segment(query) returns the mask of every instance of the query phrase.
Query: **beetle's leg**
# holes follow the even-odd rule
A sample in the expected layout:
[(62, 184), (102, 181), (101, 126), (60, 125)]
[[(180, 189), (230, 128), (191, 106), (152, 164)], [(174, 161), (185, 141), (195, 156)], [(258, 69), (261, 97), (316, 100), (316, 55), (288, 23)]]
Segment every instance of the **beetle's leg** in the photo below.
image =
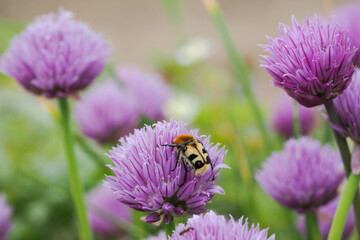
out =
[(179, 150), (178, 149), (177, 159), (176, 157), (176, 162), (175, 167), (170, 171), (174, 171), (176, 168), (178, 164), (181, 151)]

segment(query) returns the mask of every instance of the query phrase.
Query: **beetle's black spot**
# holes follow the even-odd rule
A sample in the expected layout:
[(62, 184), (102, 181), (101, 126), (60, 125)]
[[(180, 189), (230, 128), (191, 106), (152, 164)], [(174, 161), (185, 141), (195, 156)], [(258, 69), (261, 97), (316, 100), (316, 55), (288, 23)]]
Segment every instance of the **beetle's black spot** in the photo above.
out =
[(208, 152), (207, 151), (204, 147), (202, 150), (202, 151), (204, 154)]
[(198, 169), (202, 167), (203, 167), (204, 163), (203, 165), (203, 162), (199, 161), (196, 161), (195, 164), (194, 163), (196, 169)]
[(197, 156), (196, 154), (192, 154), (188, 157), (190, 161), (194, 160)]
[(192, 143), (191, 146), (195, 148), (197, 148), (197, 147), (196, 143)]
[(206, 157), (207, 163), (210, 163), (210, 157), (208, 156)]

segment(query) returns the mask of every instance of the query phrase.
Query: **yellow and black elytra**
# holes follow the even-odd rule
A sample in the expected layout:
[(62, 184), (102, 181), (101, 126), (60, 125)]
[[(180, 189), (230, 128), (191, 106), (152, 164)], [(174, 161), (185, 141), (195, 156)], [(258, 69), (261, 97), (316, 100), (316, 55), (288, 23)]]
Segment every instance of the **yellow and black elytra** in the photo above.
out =
[(185, 169), (185, 175), (183, 183), (179, 187), (183, 186), (186, 181), (187, 177), (187, 171), (186, 164), (188, 164), (192, 169), (195, 175), (202, 175), (206, 173), (210, 168), (210, 166), (213, 171), (213, 166), (207, 151), (204, 147), (202, 143), (196, 139), (193, 135), (187, 134), (183, 134), (185, 135), (180, 135), (174, 139), (173, 144), (164, 144), (160, 146), (177, 147), (177, 160), (175, 166), (171, 171), (175, 170), (180, 159)]

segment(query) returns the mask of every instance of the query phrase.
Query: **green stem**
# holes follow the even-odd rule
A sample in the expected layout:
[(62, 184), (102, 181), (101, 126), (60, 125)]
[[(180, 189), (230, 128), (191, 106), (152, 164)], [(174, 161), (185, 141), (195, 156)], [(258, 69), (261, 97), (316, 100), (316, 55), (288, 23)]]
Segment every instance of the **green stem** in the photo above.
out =
[(310, 240), (321, 240), (323, 239), (321, 234), (317, 219), (317, 217), (315, 213), (310, 211), (306, 211), (305, 213), (306, 219), (307, 235), (307, 239)]
[(171, 236), (173, 232), (174, 229), (175, 231), (175, 222), (174, 220), (172, 221), (168, 224), (165, 224), (165, 230), (167, 238), (168, 240), (170, 235)]
[(184, 38), (185, 35), (183, 27), (183, 18), (184, 20), (183, 14), (183, 10), (182, 5), (183, 1), (181, 0), (159, 0), (166, 12), (168, 18), (171, 25), (171, 30), (174, 31), (173, 37), (174, 36), (176, 36), (176, 39), (177, 43), (181, 43), (181, 42)]
[(71, 191), (79, 223), (79, 231), (80, 239), (89, 240), (93, 238), (92, 233), (89, 222), (87, 216), (86, 207), (84, 202), (84, 198), (83, 189), (81, 184), (75, 156), (73, 137), (71, 133), (70, 126), (70, 111), (68, 103), (66, 98), (59, 98), (59, 105), (62, 117), (61, 121), (64, 139), (64, 145), (69, 167), (70, 185)]
[[(345, 138), (342, 137), (338, 132), (333, 129), (333, 133), (334, 133), (337, 144), (339, 148), (347, 177), (349, 178), (349, 177), (351, 173), (351, 166), (350, 164), (351, 160), (351, 156), (348, 145)], [(325, 107), (329, 117), (331, 123), (333, 123), (337, 125), (341, 125), (341, 121), (338, 115), (333, 102), (332, 99), (324, 104)], [(360, 197), (358, 189), (356, 187), (355, 192), (355, 196), (353, 200), (354, 211), (356, 219), (356, 225), (357, 231), (360, 235)]]
[(328, 240), (337, 240), (341, 239), (345, 225), (346, 221), (350, 208), (352, 202), (357, 192), (360, 178), (360, 175), (355, 175), (351, 173), (349, 177), (345, 187), (344, 192), (343, 192), (333, 220), (328, 238)]
[(300, 111), (299, 104), (295, 99), (294, 102), (294, 108), (293, 112), (294, 118), (294, 136), (295, 138), (299, 138), (301, 135), (301, 130), (300, 115)]
[[(345, 138), (342, 137), (337, 131), (333, 130), (337, 144), (339, 148), (344, 166), (346, 173), (347, 177), (351, 173), (351, 169), (350, 164), (351, 155)], [(334, 105), (332, 100), (328, 101), (324, 104), (324, 105), (328, 114), (331, 123), (338, 125), (341, 125), (341, 122)]]
[(75, 134), (75, 139), (80, 148), (93, 160), (95, 164), (97, 164), (100, 169), (102, 169), (102, 172), (106, 174), (111, 175), (113, 174), (111, 170), (107, 167), (106, 168), (106, 163), (103, 157), (102, 157), (96, 152), (93, 149), (89, 144), (83, 137), (78, 134)]
[(224, 18), (219, 5), (216, 0), (204, 0), (205, 5), (218, 31), (221, 36), (226, 49), (230, 58), (234, 71), (236, 77), (242, 86), (243, 92), (247, 100), (251, 107), (257, 126), (261, 133), (263, 137), (266, 147), (267, 153), (270, 153), (273, 148), (273, 143), (270, 138), (268, 130), (266, 126), (260, 110), (259, 105), (255, 96), (251, 83), (251, 79), (249, 69), (248, 69), (244, 60), (238, 52), (235, 46), (228, 30), (227, 25)]

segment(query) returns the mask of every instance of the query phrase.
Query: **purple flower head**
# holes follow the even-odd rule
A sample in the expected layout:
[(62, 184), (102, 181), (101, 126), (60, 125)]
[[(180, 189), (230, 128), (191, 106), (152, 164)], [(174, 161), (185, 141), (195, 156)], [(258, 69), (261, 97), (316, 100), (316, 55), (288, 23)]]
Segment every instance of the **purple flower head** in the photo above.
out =
[[(273, 117), (272, 122), (273, 128), (276, 132), (285, 137), (289, 138), (294, 136), (294, 103), (292, 99), (286, 96), (281, 98), (277, 103)], [(301, 130), (302, 135), (306, 135), (310, 133), (313, 128), (314, 128), (315, 124), (316, 117), (314, 109), (303, 107), (305, 106), (299, 105), (300, 118), (300, 122)]]
[(169, 85), (165, 83), (164, 79), (160, 75), (149, 73), (144, 72), (137, 68), (133, 67), (123, 67), (118, 69), (117, 74), (121, 81), (129, 91), (134, 94), (138, 102), (138, 106), (142, 114), (152, 120), (160, 120), (164, 119), (163, 110), (164, 105), (170, 96), (170, 92), (171, 90)]
[(357, 68), (353, 75), (353, 79), (351, 83), (347, 89), (339, 97), (334, 100), (334, 104), (341, 121), (342, 126), (332, 124), (333, 127), (341, 134), (345, 137), (349, 137), (356, 142), (360, 143), (360, 70)]
[(130, 224), (132, 218), (130, 209), (125, 205), (116, 200), (114, 195), (111, 190), (103, 186), (98, 187), (87, 194), (88, 215), (91, 223), (92, 228), (96, 235), (109, 238), (117, 237), (125, 233), (115, 225), (119, 223), (123, 225)]
[(249, 225), (248, 220), (241, 217), (238, 221), (234, 220), (232, 216), (230, 216), (230, 220), (227, 220), (224, 216), (218, 215), (215, 212), (211, 211), (208, 213), (196, 216), (196, 215), (189, 219), (186, 225), (182, 224), (178, 225), (172, 235), (169, 239), (174, 240), (193, 240), (191, 239), (205, 240), (209, 239), (224, 240), (230, 239), (235, 240), (275, 240), (275, 235), (268, 237), (268, 229), (260, 230), (259, 224), (256, 225), (252, 224), (249, 230)]
[(351, 44), (344, 31), (341, 30), (339, 26), (330, 22), (325, 24), (316, 16), (314, 22), (307, 17), (304, 25), (300, 25), (293, 15), (292, 20), (292, 27), (288, 26), (284, 24), (280, 24), (279, 33), (280, 37), (275, 39), (268, 37), (269, 45), (261, 45), (271, 56), (264, 56), (261, 66), (266, 68), (272, 77), (275, 85), (284, 89), (287, 93), (301, 104), (307, 107), (311, 107), (322, 104), (328, 100), (335, 98), (347, 87), (350, 82), (354, 67), (352, 60), (356, 50)]
[[(106, 185), (112, 189), (117, 199), (135, 210), (153, 213), (146, 217), (145, 221), (151, 223), (158, 225), (165, 219), (166, 224), (171, 222), (173, 217), (191, 214), (198, 214), (206, 211), (205, 207), (216, 193), (224, 194), (223, 189), (214, 183), (219, 174), (220, 169), (227, 166), (224, 163), (226, 151), (224, 147), (219, 148), (219, 144), (212, 145), (209, 137), (199, 136), (199, 129), (189, 130), (184, 123), (172, 120), (169, 122), (164, 121), (156, 123), (152, 126), (147, 126), (139, 130), (135, 130), (133, 134), (120, 139), (121, 146), (119, 145), (111, 150), (109, 155), (115, 166), (109, 166), (115, 174), (115, 176), (107, 176), (107, 180)], [(174, 171), (171, 171), (175, 166), (177, 159), (177, 153), (176, 148), (159, 145), (173, 143), (173, 140), (178, 136), (184, 134), (191, 134), (203, 144), (209, 155), (214, 168), (201, 175), (195, 175), (191, 170), (189, 166), (186, 166), (188, 170), (186, 181), (184, 183), (185, 173), (185, 169), (182, 163), (178, 164)]]
[(0, 194), (0, 240), (5, 240), (9, 238), (7, 236), (12, 227), (12, 224), (10, 219), (13, 211), (11, 207), (7, 204), (6, 199), (4, 195)]
[[(330, 231), (332, 221), (336, 211), (336, 209), (339, 203), (339, 197), (338, 197), (327, 204), (319, 208), (316, 213), (319, 222), (319, 226), (323, 237), (325, 239), (327, 239)], [(348, 239), (351, 235), (354, 229), (355, 225), (355, 218), (353, 210), (353, 208), (351, 207), (346, 223), (343, 234), (342, 239)], [(298, 224), (297, 224), (300, 231), (301, 232), (302, 232), (305, 236), (307, 231), (306, 230), (305, 218), (302, 214), (299, 218)]]
[(138, 126), (140, 114), (137, 108), (137, 104), (132, 94), (120, 88), (113, 82), (107, 82), (100, 85), (85, 94), (77, 104), (75, 110), (75, 117), (81, 128), (83, 133), (87, 136), (94, 139), (100, 143), (116, 142), (120, 137), (126, 135), (134, 130), (134, 128)]
[(57, 15), (52, 13), (38, 17), (34, 23), (28, 25), (26, 29), (18, 36), (13, 39), (10, 47), (4, 55), (0, 63), (1, 70), (6, 74), (11, 76), (17, 80), (24, 88), (36, 94), (43, 95), (49, 98), (58, 97), (64, 97), (79, 90), (84, 88), (91, 83), (102, 70), (103, 70), (110, 52), (108, 45), (104, 42), (103, 37), (92, 30), (85, 24), (81, 22), (73, 20), (73, 13), (60, 9)]
[(342, 163), (339, 152), (327, 145), (323, 147), (319, 142), (308, 137), (302, 137), (298, 139), (291, 139), (286, 142), (284, 149), (280, 152), (273, 153), (266, 161), (263, 165), (262, 169), (256, 173), (256, 178), (262, 187), (266, 192), (280, 203), (287, 207), (295, 209), (300, 212), (318, 207), (327, 203), (336, 197), (338, 188), (344, 177), (344, 171), (342, 167)]
[[(358, 1), (351, 3), (343, 6), (337, 9), (336, 10), (334, 16), (334, 22), (338, 23), (344, 30), (348, 31), (347, 34), (350, 40), (352, 45), (359, 49), (360, 47), (360, 25), (358, 24), (358, 20), (360, 9), (360, 4)], [(357, 51), (353, 59), (354, 64), (360, 67), (360, 51)]]

